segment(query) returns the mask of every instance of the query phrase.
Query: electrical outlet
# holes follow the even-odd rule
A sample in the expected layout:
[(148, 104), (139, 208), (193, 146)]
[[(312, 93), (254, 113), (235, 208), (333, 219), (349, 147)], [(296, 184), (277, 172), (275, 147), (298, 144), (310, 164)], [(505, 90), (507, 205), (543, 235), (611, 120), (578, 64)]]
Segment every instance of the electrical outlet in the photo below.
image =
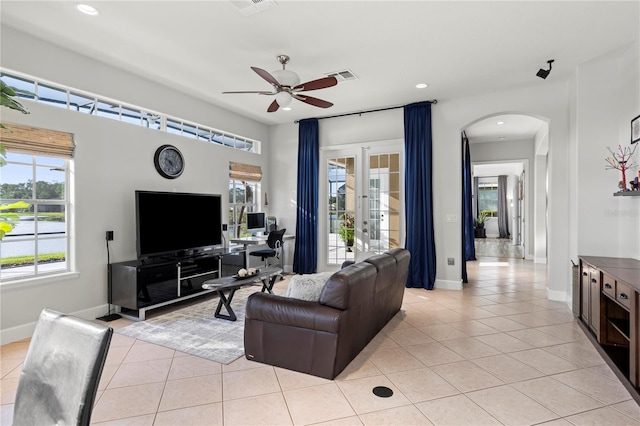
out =
[(114, 231), (106, 231), (106, 240), (109, 241), (113, 241), (114, 237)]
[(450, 265), (454, 265), (455, 263), (455, 262), (454, 258), (450, 257), (448, 258), (447, 259), (447, 264)]

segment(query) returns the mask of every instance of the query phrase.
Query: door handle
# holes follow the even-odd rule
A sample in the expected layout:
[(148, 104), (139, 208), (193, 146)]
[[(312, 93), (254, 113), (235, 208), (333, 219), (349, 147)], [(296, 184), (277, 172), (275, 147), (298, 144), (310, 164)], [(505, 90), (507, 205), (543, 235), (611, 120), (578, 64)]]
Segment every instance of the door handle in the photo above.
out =
[(619, 294), (620, 299), (624, 299), (624, 300), (628, 299), (628, 295), (627, 295), (624, 293), (620, 293), (620, 296)]
[(612, 287), (609, 283), (605, 283), (604, 287), (607, 289), (611, 289)]
[(363, 228), (362, 231), (363, 233), (367, 233), (368, 232), (367, 228)]

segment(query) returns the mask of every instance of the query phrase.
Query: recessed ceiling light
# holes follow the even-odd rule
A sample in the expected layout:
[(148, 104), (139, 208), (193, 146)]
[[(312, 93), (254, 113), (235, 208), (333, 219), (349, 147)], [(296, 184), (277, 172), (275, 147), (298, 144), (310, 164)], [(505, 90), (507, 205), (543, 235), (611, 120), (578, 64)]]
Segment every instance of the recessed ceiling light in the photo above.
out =
[(504, 140), (507, 138), (503, 136), (502, 136), (498, 138), (500, 139), (498, 140)]
[(428, 87), (428, 84), (424, 83), (423, 83), (416, 84), (415, 88), (422, 89)]
[(89, 5), (85, 4), (78, 4), (77, 7), (78, 10), (85, 14), (93, 16), (98, 15), (98, 10), (93, 7)]
[(499, 121), (498, 120), (497, 125), (503, 125), (504, 123), (504, 121)]
[(283, 107), (282, 110), (287, 111), (289, 111), (293, 108), (289, 107)]

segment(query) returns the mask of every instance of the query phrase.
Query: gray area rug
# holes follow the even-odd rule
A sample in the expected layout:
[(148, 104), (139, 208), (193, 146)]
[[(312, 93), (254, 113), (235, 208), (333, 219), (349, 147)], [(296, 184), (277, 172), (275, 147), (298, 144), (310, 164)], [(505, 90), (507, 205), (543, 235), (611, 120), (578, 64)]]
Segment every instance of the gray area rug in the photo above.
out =
[[(260, 290), (262, 286), (248, 286), (237, 290), (231, 304), (233, 310), (237, 317), (237, 321), (232, 321), (216, 318), (214, 314), (218, 304), (218, 297), (203, 296), (202, 301), (192, 302), (187, 306), (181, 307), (176, 306), (164, 308), (158, 315), (154, 315), (152, 310), (148, 312), (147, 319), (116, 330), (114, 332), (173, 349), (224, 364), (228, 364), (244, 355), (244, 329), (245, 307), (248, 296), (253, 293)], [(221, 314), (228, 314), (223, 306), (221, 310)]]

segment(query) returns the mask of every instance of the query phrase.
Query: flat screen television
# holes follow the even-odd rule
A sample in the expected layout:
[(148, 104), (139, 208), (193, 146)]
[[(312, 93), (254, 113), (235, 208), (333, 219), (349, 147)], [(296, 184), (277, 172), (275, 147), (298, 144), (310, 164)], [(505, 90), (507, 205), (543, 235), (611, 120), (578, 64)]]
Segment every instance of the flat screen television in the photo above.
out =
[(260, 232), (266, 232), (266, 216), (264, 212), (247, 212), (247, 232), (253, 234)]
[(136, 208), (136, 246), (138, 258), (143, 259), (160, 255), (186, 255), (222, 244), (222, 196), (218, 194), (209, 194), (166, 192), (146, 191), (136, 190), (135, 194)]

